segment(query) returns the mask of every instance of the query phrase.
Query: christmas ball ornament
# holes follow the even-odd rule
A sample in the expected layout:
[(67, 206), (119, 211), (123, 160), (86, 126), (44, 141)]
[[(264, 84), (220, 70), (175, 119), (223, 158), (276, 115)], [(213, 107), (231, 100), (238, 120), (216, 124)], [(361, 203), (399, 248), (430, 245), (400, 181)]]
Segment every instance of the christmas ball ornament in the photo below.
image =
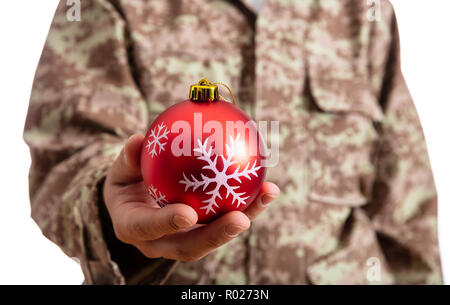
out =
[(160, 114), (151, 125), (146, 135), (141, 151), (141, 167), (144, 183), (150, 194), (161, 207), (173, 203), (183, 203), (192, 207), (198, 213), (198, 223), (207, 223), (232, 210), (243, 210), (248, 207), (258, 194), (265, 176), (266, 168), (262, 165), (266, 149), (265, 143), (255, 124), (246, 113), (234, 104), (220, 99), (217, 84), (212, 84), (204, 78), (198, 84), (191, 86), (188, 100), (177, 103)]

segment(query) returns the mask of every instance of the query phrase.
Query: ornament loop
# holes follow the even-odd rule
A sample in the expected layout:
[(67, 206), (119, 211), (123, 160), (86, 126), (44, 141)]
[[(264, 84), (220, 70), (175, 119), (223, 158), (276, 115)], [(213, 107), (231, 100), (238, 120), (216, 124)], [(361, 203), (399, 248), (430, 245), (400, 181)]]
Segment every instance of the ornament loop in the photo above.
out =
[(203, 86), (208, 86), (212, 84), (205, 78), (204, 78), (200, 80), (198, 84), (198, 85)]
[(232, 97), (233, 101), (234, 104), (237, 105), (234, 95), (232, 91), (226, 84), (220, 82), (216, 82), (211, 85), (221, 85), (223, 86), (228, 90)]

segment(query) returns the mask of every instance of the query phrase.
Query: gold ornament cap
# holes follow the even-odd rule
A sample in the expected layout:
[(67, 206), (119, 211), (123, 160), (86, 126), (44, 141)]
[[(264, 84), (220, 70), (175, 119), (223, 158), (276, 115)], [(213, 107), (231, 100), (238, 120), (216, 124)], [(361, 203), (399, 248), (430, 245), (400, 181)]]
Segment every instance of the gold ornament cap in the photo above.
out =
[(211, 101), (218, 100), (219, 96), (218, 86), (209, 82), (207, 79), (203, 78), (197, 83), (199, 84), (191, 85), (190, 87), (190, 91), (189, 98), (193, 101), (205, 101), (209, 99)]

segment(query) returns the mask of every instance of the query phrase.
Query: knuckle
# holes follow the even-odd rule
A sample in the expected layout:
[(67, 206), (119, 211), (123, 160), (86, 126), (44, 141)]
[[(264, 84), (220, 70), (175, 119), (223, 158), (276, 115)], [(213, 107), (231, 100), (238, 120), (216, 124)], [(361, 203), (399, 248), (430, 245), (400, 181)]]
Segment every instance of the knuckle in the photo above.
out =
[(198, 255), (185, 250), (180, 248), (179, 247), (176, 251), (176, 257), (178, 257), (178, 260), (186, 262), (195, 262), (201, 259), (203, 257), (200, 255)]
[(148, 239), (153, 240), (161, 237), (171, 232), (168, 230), (167, 226), (168, 225), (160, 221), (156, 220), (151, 226), (146, 234)]
[(146, 240), (153, 240), (157, 237), (158, 225), (151, 221), (144, 219), (137, 214), (137, 210), (127, 213), (126, 219), (124, 221), (126, 224), (126, 228), (127, 234), (133, 237), (133, 239), (141, 240), (145, 239)]
[(215, 237), (211, 237), (206, 240), (206, 244), (208, 248), (216, 248), (220, 247), (223, 243), (219, 238)]
[(137, 236), (142, 237), (140, 236), (145, 236), (146, 232), (146, 229), (144, 227), (142, 223), (135, 221), (137, 222), (132, 222), (130, 225), (130, 231)]

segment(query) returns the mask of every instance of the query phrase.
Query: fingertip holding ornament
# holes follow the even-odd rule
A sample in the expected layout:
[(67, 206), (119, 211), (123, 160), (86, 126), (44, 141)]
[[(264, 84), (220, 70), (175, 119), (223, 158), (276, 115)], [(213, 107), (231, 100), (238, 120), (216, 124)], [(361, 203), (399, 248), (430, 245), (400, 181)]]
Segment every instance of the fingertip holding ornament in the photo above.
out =
[(192, 207), (198, 213), (198, 223), (207, 223), (230, 211), (237, 210), (242, 211), (256, 198), (264, 180), (266, 169), (262, 164), (265, 143), (256, 126), (249, 116), (237, 106), (233, 95), (228, 86), (235, 104), (220, 99), (217, 83), (212, 83), (203, 78), (199, 83), (190, 87), (189, 98), (170, 107), (159, 115), (151, 125), (145, 137), (141, 152), (141, 169), (144, 182), (150, 193), (161, 206), (173, 203), (182, 202)]

